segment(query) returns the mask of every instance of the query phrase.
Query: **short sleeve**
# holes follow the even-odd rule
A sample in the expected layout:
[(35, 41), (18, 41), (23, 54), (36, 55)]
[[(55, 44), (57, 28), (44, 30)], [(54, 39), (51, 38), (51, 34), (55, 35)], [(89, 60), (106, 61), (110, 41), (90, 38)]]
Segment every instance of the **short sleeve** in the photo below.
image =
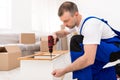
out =
[(103, 28), (100, 23), (101, 23), (101, 21), (93, 18), (94, 19), (91, 19), (85, 22), (85, 23), (82, 30), (82, 35), (84, 36), (83, 43), (84, 44), (100, 44), (100, 42), (102, 34), (102, 30)]

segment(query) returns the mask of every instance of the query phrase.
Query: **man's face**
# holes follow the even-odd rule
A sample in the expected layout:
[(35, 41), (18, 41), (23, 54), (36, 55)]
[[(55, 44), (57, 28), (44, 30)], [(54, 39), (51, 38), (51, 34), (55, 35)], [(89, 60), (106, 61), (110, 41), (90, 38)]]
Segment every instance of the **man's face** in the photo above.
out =
[(67, 11), (65, 12), (64, 13), (60, 18), (64, 25), (65, 26), (71, 29), (75, 27), (76, 25), (76, 16), (75, 15), (71, 15), (70, 12)]

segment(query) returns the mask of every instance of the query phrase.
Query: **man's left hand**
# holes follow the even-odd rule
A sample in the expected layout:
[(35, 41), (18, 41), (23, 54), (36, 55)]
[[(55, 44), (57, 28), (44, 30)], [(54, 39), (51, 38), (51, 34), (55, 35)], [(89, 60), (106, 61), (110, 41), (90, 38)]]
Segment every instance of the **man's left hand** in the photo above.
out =
[(65, 73), (64, 69), (57, 69), (53, 71), (52, 74), (54, 77), (60, 77), (64, 75)]

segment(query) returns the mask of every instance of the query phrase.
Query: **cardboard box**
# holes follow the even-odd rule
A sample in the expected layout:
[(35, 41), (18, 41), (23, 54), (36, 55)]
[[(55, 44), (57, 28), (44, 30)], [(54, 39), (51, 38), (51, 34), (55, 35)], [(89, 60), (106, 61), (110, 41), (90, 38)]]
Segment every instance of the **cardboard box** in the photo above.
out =
[(63, 37), (65, 38), (61, 38), (61, 50), (68, 50), (68, 44), (67, 37)]
[[(48, 46), (48, 37), (47, 36), (43, 36), (39, 39), (41, 40), (40, 43), (40, 51), (43, 52), (48, 52), (49, 51)], [(53, 50), (56, 50), (56, 45), (54, 45), (53, 48)]]
[(20, 37), (19, 40), (20, 38), (19, 42), (25, 44), (34, 44), (36, 42), (35, 39), (35, 33), (21, 33)]
[(17, 46), (3, 46), (5, 47), (0, 47), (0, 70), (10, 70), (16, 68), (20, 66), (20, 62), (17, 58), (21, 56), (21, 51), (19, 47)]
[[(68, 45), (67, 36), (62, 38), (61, 39), (61, 50), (68, 50)], [(61, 30), (64, 30), (65, 28), (65, 26), (63, 25), (61, 25)]]

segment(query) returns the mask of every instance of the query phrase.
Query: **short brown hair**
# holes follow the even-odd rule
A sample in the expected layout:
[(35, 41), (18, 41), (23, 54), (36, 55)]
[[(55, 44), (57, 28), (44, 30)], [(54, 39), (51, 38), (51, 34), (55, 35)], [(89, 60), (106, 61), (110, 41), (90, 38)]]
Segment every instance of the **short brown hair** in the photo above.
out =
[(78, 12), (78, 9), (76, 4), (72, 2), (66, 1), (68, 2), (64, 2), (59, 8), (58, 12), (58, 16), (62, 16), (63, 15), (65, 11), (69, 11), (72, 15), (76, 12)]

